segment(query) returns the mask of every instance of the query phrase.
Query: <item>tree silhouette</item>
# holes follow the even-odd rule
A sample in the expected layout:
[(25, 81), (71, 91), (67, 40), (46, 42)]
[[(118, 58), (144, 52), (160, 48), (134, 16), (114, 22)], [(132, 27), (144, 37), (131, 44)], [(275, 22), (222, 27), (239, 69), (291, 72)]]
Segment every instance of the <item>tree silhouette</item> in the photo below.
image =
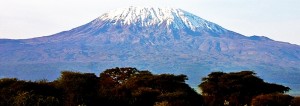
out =
[(57, 87), (63, 90), (64, 92), (64, 96), (65, 100), (64, 101), (65, 105), (92, 105), (96, 103), (97, 103), (98, 95), (97, 97), (98, 82), (98, 78), (95, 74), (91, 73), (82, 73), (76, 72), (64, 71), (61, 73), (61, 77), (55, 82)]
[(42, 106), (54, 106), (52, 105), (58, 106), (62, 105), (62, 100), (61, 96), (62, 96), (61, 90), (55, 88), (53, 84), (48, 82), (38, 82), (24, 81), (16, 79), (12, 79), (4, 78), (5, 79), (0, 79), (0, 105), (3, 106), (37, 106), (41, 105)]
[(117, 68), (108, 69), (101, 73), (100, 76), (100, 82), (104, 85), (114, 87), (123, 83), (133, 76), (139, 73), (139, 71), (135, 68), (127, 67), (123, 68), (115, 67)]
[[(100, 85), (103, 85), (101, 89), (101, 95), (106, 95), (104, 99), (111, 98), (106, 101), (111, 101), (106, 104), (108, 105), (119, 105), (142, 106), (151, 106), (159, 104), (166, 102), (170, 105), (202, 105), (202, 100), (201, 95), (198, 94), (184, 82), (187, 80), (187, 76), (183, 75), (176, 75), (168, 74), (154, 75), (148, 71), (140, 71), (134, 68), (126, 67), (128, 68), (119, 68), (109, 69), (100, 74)], [(110, 85), (108, 86), (104, 84)]]
[(273, 84), (268, 83), (264, 81), (255, 75), (257, 74), (251, 71), (242, 71), (240, 72), (225, 73), (223, 72), (213, 72), (206, 77), (202, 78), (202, 82), (199, 86), (202, 91), (202, 94), (206, 97), (210, 99), (211, 99), (211, 103), (208, 103), (208, 104), (217, 106), (221, 106), (225, 104), (223, 103), (227, 100), (230, 105), (239, 105), (250, 104), (251, 100), (253, 97), (261, 94), (276, 93), (283, 93), (290, 90), (290, 88), (281, 85)]
[(289, 88), (284, 86), (265, 82), (261, 79), (252, 71), (245, 71), (228, 73), (220, 72), (213, 72), (201, 80), (203, 81), (199, 86), (202, 91), (203, 96), (199, 94), (185, 82), (188, 79), (186, 75), (160, 74), (153, 74), (149, 71), (141, 71), (130, 67), (108, 69), (102, 72), (99, 77), (92, 73), (85, 73), (66, 71), (61, 72), (61, 76), (57, 80), (50, 82), (43, 80), (34, 82), (8, 78), (0, 79), (0, 106), (13, 106), (17, 105), (32, 106), (68, 106), (85, 105), (89, 106), (94, 105), (102, 105), (109, 106), (111, 105), (124, 106), (199, 106), (203, 105), (210, 106), (215, 106), (232, 105), (230, 106), (250, 105), (252, 100), (252, 105), (284, 105), (288, 104), (292, 106), (297, 106), (299, 103), (299, 96), (293, 99), (291, 96), (280, 94), (289, 90)]

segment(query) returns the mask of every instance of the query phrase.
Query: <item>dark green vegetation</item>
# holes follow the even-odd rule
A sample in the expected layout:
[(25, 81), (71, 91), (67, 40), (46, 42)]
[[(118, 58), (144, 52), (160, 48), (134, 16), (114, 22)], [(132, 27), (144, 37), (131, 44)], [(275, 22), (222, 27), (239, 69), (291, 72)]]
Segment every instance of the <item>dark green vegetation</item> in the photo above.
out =
[[(277, 95), (277, 94), (271, 94), (274, 93), (278, 93), (278, 94), (282, 93), (286, 92), (290, 90), (290, 89), (291, 88), (280, 85), (268, 83), (257, 77), (255, 73), (251, 71), (243, 71), (239, 72), (230, 73), (218, 72), (213, 72), (206, 77), (202, 79), (202, 83), (199, 86), (201, 89), (206, 102), (207, 103), (212, 106), (220, 106), (224, 104), (224, 100), (228, 104), (232, 106), (238, 106), (242, 104), (250, 104), (252, 100), (252, 104), (254, 101), (256, 104), (260, 104), (261, 102), (252, 99), (253, 98), (259, 95), (270, 94), (278, 96)], [(289, 102), (290, 104), (290, 99), (286, 99), (288, 100), (284, 100), (284, 102)], [(262, 106), (268, 106), (268, 101), (267, 104)], [(270, 99), (276, 101), (277, 101), (272, 98)], [(272, 105), (269, 104), (269, 106), (274, 106)], [(284, 106), (288, 106), (286, 105), (281, 105)], [(266, 98), (268, 97), (264, 97), (262, 98)]]
[(300, 101), (299, 97), (293, 97), (282, 93), (290, 90), (290, 88), (280, 85), (267, 83), (256, 76), (254, 72), (250, 71), (245, 71), (232, 73), (214, 72), (202, 79), (202, 83), (198, 86), (202, 91), (202, 95), (199, 94), (185, 83), (187, 76), (183, 75), (161, 74), (157, 75), (147, 71), (141, 71), (130, 67), (128, 68), (118, 68), (108, 69), (101, 73), (99, 77), (92, 73), (83, 73), (66, 71), (62, 72), (60, 78), (52, 82), (48, 82), (43, 80), (34, 82), (14, 79), (0, 79), (0, 106), (70, 106), (83, 105), (92, 106), (96, 105), (113, 106), (111, 105), (120, 106), (185, 106), (224, 106), (222, 105), (238, 106), (246, 104), (256, 106), (263, 106), (275, 104), (278, 106), (289, 106), (287, 105), (297, 106)]

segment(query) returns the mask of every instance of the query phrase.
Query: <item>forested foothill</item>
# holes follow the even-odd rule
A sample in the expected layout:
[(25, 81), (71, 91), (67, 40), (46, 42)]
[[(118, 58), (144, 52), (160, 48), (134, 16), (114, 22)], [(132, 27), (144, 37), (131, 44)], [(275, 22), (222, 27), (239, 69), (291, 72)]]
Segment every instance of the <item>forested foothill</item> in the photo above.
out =
[(208, 76), (204, 77), (199, 85), (200, 93), (198, 93), (185, 82), (188, 79), (186, 75), (160, 74), (153, 74), (149, 71), (141, 71), (135, 68), (128, 67), (122, 68), (115, 67), (117, 68), (108, 69), (104, 71), (98, 76), (93, 73), (84, 73), (68, 71), (61, 72), (61, 75), (57, 80), (49, 82), (46, 80), (34, 81), (29, 81), (19, 80), (15, 78), (6, 78), (0, 79), (0, 106), (82, 106), (226, 106), (240, 106), (244, 105), (253, 106), (299, 106), (300, 102), (300, 98), (291, 96), (284, 93), (290, 90), (290, 88), (281, 85), (265, 82), (261, 79), (252, 71), (230, 72), (232, 73), (218, 72), (211, 72)]

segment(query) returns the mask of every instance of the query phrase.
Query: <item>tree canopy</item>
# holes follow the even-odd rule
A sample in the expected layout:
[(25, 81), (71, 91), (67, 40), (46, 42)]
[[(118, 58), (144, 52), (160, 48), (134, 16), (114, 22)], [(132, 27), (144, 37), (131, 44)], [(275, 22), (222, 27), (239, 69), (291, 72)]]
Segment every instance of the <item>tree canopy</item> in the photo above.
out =
[(271, 93), (273, 94), (265, 94), (259, 95), (253, 98), (251, 102), (251, 106), (287, 106), (291, 105), (291, 100), (292, 102), (293, 97), (288, 95), (275, 93)]
[(100, 89), (101, 94), (107, 99), (106, 102), (108, 102), (107, 104), (121, 105), (140, 106), (140, 105), (145, 106), (152, 106), (158, 104), (164, 103), (167, 105), (175, 105), (173, 104), (182, 105), (202, 105), (202, 97), (186, 84), (185, 81), (187, 78), (187, 76), (183, 75), (164, 74), (156, 75), (148, 71), (140, 71), (134, 68), (126, 67), (128, 68), (120, 68), (116, 67), (118, 68), (109, 69), (100, 74), (100, 82), (102, 89)]
[(100, 73), (99, 77), (92, 73), (84, 73), (68, 71), (61, 72), (61, 76), (56, 80), (51, 82), (44, 80), (34, 82), (30, 81), (19, 80), (14, 78), (6, 78), (0, 79), (0, 105), (3, 106), (72, 106), (80, 105), (91, 106), (96, 105), (115, 106), (221, 106), (225, 105), (238, 106), (247, 104), (257, 106), (262, 105), (277, 104), (297, 106), (299, 102), (299, 97), (294, 98), (288, 95), (282, 94), (290, 89), (284, 86), (265, 82), (261, 79), (252, 71), (245, 71), (228, 73), (220, 72), (213, 72), (202, 79), (202, 83), (198, 86), (202, 89), (202, 96), (184, 82), (188, 79), (186, 75), (162, 74), (153, 74), (149, 71), (141, 71), (135, 68), (127, 67), (121, 68), (115, 67), (117, 68), (107, 69)]
[(208, 96), (211, 101), (212, 105), (224, 105), (224, 101), (226, 105), (227, 104), (233, 105), (250, 104), (252, 98), (256, 96), (261, 94), (278, 93), (283, 93), (290, 90), (290, 88), (281, 85), (264, 82), (261, 78), (260, 78), (255, 75), (257, 74), (252, 71), (243, 71), (239, 72), (233, 72), (229, 73), (219, 72), (213, 72), (206, 77), (202, 78), (202, 82), (199, 86), (202, 92), (203, 96)]

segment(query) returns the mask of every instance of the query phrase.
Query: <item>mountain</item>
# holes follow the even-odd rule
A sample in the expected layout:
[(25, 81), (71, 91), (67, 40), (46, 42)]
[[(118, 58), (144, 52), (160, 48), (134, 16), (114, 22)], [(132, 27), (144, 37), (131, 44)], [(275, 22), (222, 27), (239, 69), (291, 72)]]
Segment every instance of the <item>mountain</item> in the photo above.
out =
[(260, 76), (268, 81), (284, 84), (300, 91), (299, 77), (300, 73), (300, 46), (291, 44), (284, 42), (278, 42), (263, 36), (252, 36), (248, 37), (226, 29), (216, 24), (201, 18), (181, 9), (165, 8), (154, 8), (130, 7), (129, 8), (117, 9), (104, 14), (92, 21), (86, 24), (73, 29), (48, 36), (29, 39), (23, 39), (19, 40), (11, 39), (0, 39), (0, 77), (17, 77), (21, 79), (28, 79), (33, 80), (47, 78), (45, 79), (54, 80), (59, 76), (59, 72), (63, 70), (70, 70), (86, 72), (94, 72), (99, 73), (105, 69), (110, 68), (128, 66), (135, 67), (139, 69), (148, 69), (156, 73), (163, 73), (186, 74), (191, 79), (187, 82), (194, 86), (200, 83), (200, 78), (213, 71), (230, 71), (253, 70)]

